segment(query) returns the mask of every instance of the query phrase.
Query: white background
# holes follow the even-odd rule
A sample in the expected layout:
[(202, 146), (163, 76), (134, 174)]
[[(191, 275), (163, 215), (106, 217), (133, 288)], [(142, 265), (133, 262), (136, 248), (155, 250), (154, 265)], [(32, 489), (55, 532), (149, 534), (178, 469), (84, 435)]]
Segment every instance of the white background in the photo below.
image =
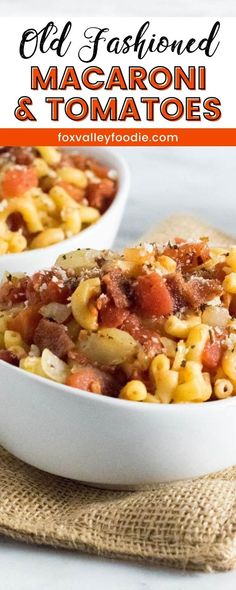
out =
[[(226, 229), (233, 230), (235, 223), (235, 164), (236, 150), (231, 148), (198, 149), (194, 148), (158, 148), (154, 149), (125, 148), (123, 152), (132, 170), (132, 186), (126, 214), (117, 243), (119, 245), (138, 236), (150, 223), (146, 205), (147, 195), (149, 200), (152, 221), (178, 206), (178, 210), (195, 207), (198, 202), (201, 212), (206, 217), (214, 217), (214, 221)], [(190, 573), (162, 570), (145, 566), (109, 561), (80, 555), (76, 553), (36, 547), (31, 547), (2, 540), (0, 547), (0, 586), (1, 590), (112, 590), (206, 590), (233, 590), (236, 585), (236, 572), (217, 574)], [(236, 16), (236, 4), (235, 0), (162, 0), (134, 0), (128, 4), (127, 0), (89, 0), (89, 14), (129, 15), (184, 16), (191, 15)], [(73, 0), (39, 0), (0, 0), (1, 15), (56, 14), (79, 15), (88, 13), (88, 4)], [(126, 228), (131, 226), (136, 228), (131, 233)], [(208, 204), (211, 200), (210, 212)], [(216, 208), (211, 206), (216, 202)]]
[[(235, 60), (235, 34), (236, 20), (228, 18), (220, 18), (221, 28), (213, 43), (214, 49), (219, 41), (220, 45), (212, 57), (208, 57), (200, 50), (190, 54), (185, 52), (180, 56), (169, 50), (162, 53), (148, 53), (142, 60), (138, 60), (137, 55), (132, 49), (126, 54), (121, 53), (117, 55), (107, 52), (106, 47), (108, 40), (118, 36), (121, 40), (127, 35), (132, 34), (133, 41), (146, 18), (113, 18), (106, 17), (72, 18), (72, 29), (65, 43), (65, 49), (71, 40), (71, 45), (64, 57), (59, 57), (51, 50), (42, 54), (38, 49), (33, 57), (26, 59), (20, 58), (19, 47), (22, 34), (28, 28), (33, 28), (39, 31), (46, 26), (49, 19), (45, 17), (23, 16), (19, 18), (0, 20), (0, 55), (7, 54), (7, 59), (2, 59), (0, 63), (1, 78), (4, 82), (4, 91), (0, 95), (0, 127), (34, 127), (88, 127), (92, 128), (103, 127), (141, 127), (145, 126), (156, 127), (236, 127), (236, 115), (234, 105), (234, 99), (236, 92), (236, 79), (233, 73), (232, 64)], [(39, 66), (45, 78), (49, 66), (57, 66), (59, 82), (66, 66), (75, 66), (79, 80), (84, 69), (90, 66), (100, 66), (105, 72), (104, 81), (106, 81), (111, 68), (115, 65), (121, 67), (128, 87), (128, 69), (129, 65), (145, 67), (148, 72), (156, 66), (166, 66), (173, 74), (174, 66), (180, 66), (187, 72), (187, 66), (206, 66), (206, 90), (189, 90), (183, 85), (183, 91), (174, 90), (174, 84), (164, 90), (157, 90), (148, 86), (147, 90), (121, 90), (114, 87), (111, 91), (101, 90), (88, 90), (82, 86), (82, 91), (69, 88), (65, 91), (59, 90), (31, 90), (31, 66)], [(117, 97), (118, 105), (118, 117), (126, 97), (132, 97), (136, 103), (142, 121), (135, 121), (131, 118), (121, 122), (109, 121), (90, 121), (89, 115), (81, 121), (75, 122), (65, 114), (64, 105), (59, 105), (59, 120), (51, 122), (51, 106), (45, 102), (45, 97), (64, 98), (65, 102), (72, 98), (83, 98), (89, 105), (91, 97), (97, 97), (104, 109), (109, 97)], [(192, 37), (199, 41), (208, 36), (217, 18), (154, 18), (150, 18), (150, 26), (145, 36), (149, 43), (154, 32), (157, 41), (162, 35), (166, 35), (170, 42), (183, 39), (185, 44)], [(157, 97), (161, 103), (166, 98), (177, 97), (185, 104), (185, 97), (200, 98), (201, 102), (200, 111), (202, 120), (189, 123), (185, 119), (185, 114), (177, 121), (169, 121), (161, 115), (159, 105), (154, 105), (155, 118), (154, 122), (146, 122), (146, 108), (140, 101), (141, 97)], [(90, 63), (83, 63), (77, 58), (78, 51), (83, 45), (88, 45), (88, 41), (84, 36), (84, 31), (89, 27), (109, 27), (109, 32), (103, 34), (107, 42), (101, 41), (96, 59)], [(23, 96), (29, 96), (33, 102), (31, 109), (37, 121), (18, 121), (14, 116), (14, 111), (18, 103), (18, 99)], [(222, 116), (216, 121), (209, 121), (203, 117), (203, 100), (209, 97), (216, 97), (220, 100)], [(58, 17), (56, 12), (52, 17), (60, 35), (68, 18)], [(84, 59), (88, 59), (91, 53), (83, 51)], [(75, 114), (80, 113), (80, 107), (74, 107)], [(27, 47), (27, 55), (31, 54), (31, 47)], [(175, 107), (169, 111), (175, 113)], [(99, 81), (101, 76), (95, 76)]]
[(12, 0), (1, 0), (0, 4), (2, 15), (27, 15), (31, 14), (36, 15), (50, 15), (54, 14), (63, 15), (85, 15), (134, 16), (148, 16), (146, 15), (159, 16), (236, 16), (236, 9), (235, 0), (197, 0), (197, 3), (190, 0), (129, 0), (131, 1), (123, 0), (89, 0), (89, 3), (72, 0), (46, 0)]

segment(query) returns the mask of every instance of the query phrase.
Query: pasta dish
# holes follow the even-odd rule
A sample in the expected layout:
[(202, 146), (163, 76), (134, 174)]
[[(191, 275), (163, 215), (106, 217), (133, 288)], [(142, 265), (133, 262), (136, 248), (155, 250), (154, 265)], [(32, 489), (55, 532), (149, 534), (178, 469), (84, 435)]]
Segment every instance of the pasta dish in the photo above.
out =
[(127, 248), (120, 254), (109, 251), (79, 250), (60, 256), (52, 269), (38, 272), (31, 277), (24, 275), (7, 275), (0, 285), (0, 358), (27, 371), (63, 384), (90, 392), (145, 403), (172, 403), (203, 402), (226, 398), (236, 394), (236, 246), (225, 248), (210, 247), (206, 236), (194, 242), (177, 238), (163, 246), (153, 243)]

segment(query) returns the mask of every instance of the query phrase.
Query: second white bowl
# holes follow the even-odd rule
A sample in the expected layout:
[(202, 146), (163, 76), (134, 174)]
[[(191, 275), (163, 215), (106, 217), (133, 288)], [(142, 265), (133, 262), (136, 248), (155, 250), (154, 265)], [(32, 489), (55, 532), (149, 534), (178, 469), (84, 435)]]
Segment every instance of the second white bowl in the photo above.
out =
[(43, 268), (48, 268), (54, 265), (55, 261), (59, 255), (78, 248), (110, 249), (116, 236), (120, 224), (129, 190), (129, 171), (123, 159), (111, 150), (100, 148), (71, 148), (73, 151), (84, 152), (118, 172), (118, 188), (117, 193), (112, 203), (108, 209), (101, 217), (98, 222), (81, 231), (78, 235), (46, 248), (31, 250), (16, 254), (8, 254), (0, 256), (0, 278), (5, 271), (11, 273), (18, 272), (25, 272), (29, 274)]

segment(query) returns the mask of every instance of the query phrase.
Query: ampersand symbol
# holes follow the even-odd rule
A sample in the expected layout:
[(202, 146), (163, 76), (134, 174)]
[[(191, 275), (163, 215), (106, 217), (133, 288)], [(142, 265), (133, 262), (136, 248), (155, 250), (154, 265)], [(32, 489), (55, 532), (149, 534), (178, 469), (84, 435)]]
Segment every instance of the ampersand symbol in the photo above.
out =
[(31, 97), (23, 96), (18, 99), (18, 105), (15, 110), (14, 113), (15, 117), (20, 121), (25, 121), (27, 120), (36, 121), (36, 119), (27, 105), (32, 105), (32, 100), (29, 98)]

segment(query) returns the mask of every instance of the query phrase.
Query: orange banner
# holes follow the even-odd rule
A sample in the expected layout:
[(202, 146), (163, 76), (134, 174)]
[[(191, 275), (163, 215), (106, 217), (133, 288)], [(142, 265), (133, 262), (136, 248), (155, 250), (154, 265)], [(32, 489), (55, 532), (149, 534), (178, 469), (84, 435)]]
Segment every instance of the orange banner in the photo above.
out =
[(96, 130), (88, 128), (68, 128), (58, 129), (38, 128), (36, 129), (30, 128), (18, 129), (0, 129), (0, 141), (1, 145), (10, 145), (14, 146), (25, 145), (34, 145), (71, 146), (110, 146), (108, 147), (129, 146), (137, 147), (164, 146), (172, 147), (183, 146), (236, 146), (236, 129), (220, 128), (215, 129), (203, 128), (199, 129), (179, 128), (161, 128), (151, 129), (143, 128), (139, 129), (129, 128), (124, 129), (112, 128), (97, 128)]

